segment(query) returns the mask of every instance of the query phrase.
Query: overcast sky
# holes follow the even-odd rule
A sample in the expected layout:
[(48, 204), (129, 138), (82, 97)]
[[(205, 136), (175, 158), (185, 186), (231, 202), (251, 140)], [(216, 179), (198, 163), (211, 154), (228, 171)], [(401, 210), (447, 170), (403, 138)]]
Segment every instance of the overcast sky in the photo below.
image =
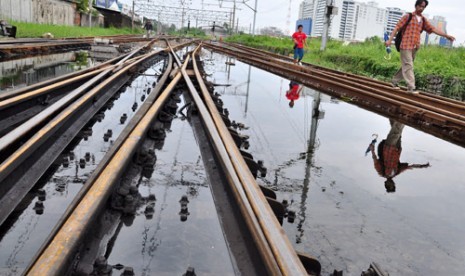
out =
[[(302, 1), (296, 0), (258, 0), (257, 28), (261, 28), (267, 26), (274, 26), (284, 30), (288, 29), (292, 31), (295, 26), (296, 19), (297, 21), (299, 5)], [(430, 0), (429, 4), (424, 13), (430, 17), (437, 15), (446, 17), (447, 23), (447, 32), (456, 37), (457, 41), (455, 45), (460, 44), (465, 45), (465, 19), (464, 0)], [(378, 2), (380, 7), (397, 7), (407, 11), (414, 11), (415, 0), (374, 0)], [(238, 4), (239, 12), (238, 10), (239, 25), (248, 28), (253, 21), (253, 13), (251, 9), (242, 4)], [(159, 4), (168, 5), (179, 5), (181, 0), (135, 0), (138, 1), (147, 1)], [(192, 8), (200, 8), (203, 0), (190, 0)], [(287, 26), (288, 11), (290, 2), (292, 3), (291, 8), (290, 26)], [(223, 6), (232, 6), (232, 0), (224, 0)], [(218, 3), (222, 1), (208, 0), (204, 0), (204, 3)], [(253, 8), (255, 0), (248, 0), (247, 3)], [(130, 4), (133, 0), (119, 0), (119, 2)], [(220, 9), (209, 5), (204, 8), (213, 9)], [(236, 0), (237, 4), (245, 0)], [(361, 2), (369, 2), (367, 1), (358, 1)]]

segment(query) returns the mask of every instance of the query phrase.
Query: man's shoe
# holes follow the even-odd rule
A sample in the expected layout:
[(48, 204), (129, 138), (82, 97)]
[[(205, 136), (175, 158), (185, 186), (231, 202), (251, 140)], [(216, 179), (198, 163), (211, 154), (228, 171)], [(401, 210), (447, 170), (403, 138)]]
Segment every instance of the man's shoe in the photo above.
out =
[(400, 89), (399, 84), (394, 82), (391, 82), (391, 86), (395, 89)]
[(300, 62), (298, 62), (298, 65), (302, 65), (302, 63)]
[(407, 93), (412, 94), (420, 94), (420, 92), (418, 91), (416, 91), (412, 88), (408, 88), (407, 91)]

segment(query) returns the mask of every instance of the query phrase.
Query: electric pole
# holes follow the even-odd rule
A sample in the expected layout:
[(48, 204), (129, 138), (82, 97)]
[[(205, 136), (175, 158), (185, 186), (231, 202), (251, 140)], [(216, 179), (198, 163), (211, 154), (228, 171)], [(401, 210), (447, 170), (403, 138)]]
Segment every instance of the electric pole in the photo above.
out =
[(92, 0), (90, 0), (88, 1), (89, 15), (89, 27), (92, 27), (92, 12), (91, 14), (92, 8)]
[(131, 19), (132, 23), (131, 21), (132, 25), (132, 34), (134, 31), (134, 22), (135, 6), (135, 0), (133, 0), (132, 3), (132, 17)]
[(328, 38), (329, 27), (331, 22), (331, 16), (333, 15), (337, 15), (338, 9), (338, 8), (333, 5), (333, 0), (327, 0), (324, 25), (322, 36), (322, 41), (320, 49), (320, 51), (324, 51), (325, 50)]
[(258, 0), (255, 0), (255, 4), (254, 13), (253, 25), (252, 34), (255, 35), (256, 18), (257, 12), (257, 4)]

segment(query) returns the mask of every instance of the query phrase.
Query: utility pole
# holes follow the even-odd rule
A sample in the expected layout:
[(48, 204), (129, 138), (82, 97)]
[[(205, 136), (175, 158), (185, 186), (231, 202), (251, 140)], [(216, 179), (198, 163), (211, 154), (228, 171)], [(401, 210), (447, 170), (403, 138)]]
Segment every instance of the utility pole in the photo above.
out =
[(231, 34), (235, 33), (234, 32), (234, 27), (236, 12), (236, 0), (234, 0), (233, 11), (232, 19), (231, 32), (232, 32)]
[(256, 18), (257, 12), (257, 4), (258, 0), (255, 0), (255, 4), (254, 13), (253, 25), (252, 34), (255, 35)]
[(92, 8), (92, 1), (94, 0), (90, 0), (88, 1), (89, 15), (89, 27), (92, 27), (92, 16), (91, 12)]
[(329, 26), (330, 26), (331, 18), (332, 15), (337, 15), (338, 9), (338, 8), (333, 5), (333, 0), (327, 0), (326, 10), (325, 15), (325, 19), (323, 31), (322, 36), (322, 41), (320, 49), (320, 51), (324, 51), (325, 50), (328, 38)]
[(238, 19), (237, 17), (236, 31), (237, 34), (238, 32), (239, 18)]
[(182, 29), (184, 25), (184, 13), (185, 15), (184, 4), (182, 7), (182, 15), (181, 24), (181, 28), (179, 29)]
[(132, 3), (132, 17), (131, 22), (132, 20), (131, 24), (132, 22), (132, 34), (134, 31), (134, 22), (135, 6), (135, 0), (133, 0)]
[(157, 34), (160, 35), (161, 35), (162, 31), (162, 25), (160, 17), (160, 13), (162, 12), (158, 12), (158, 19), (157, 30)]

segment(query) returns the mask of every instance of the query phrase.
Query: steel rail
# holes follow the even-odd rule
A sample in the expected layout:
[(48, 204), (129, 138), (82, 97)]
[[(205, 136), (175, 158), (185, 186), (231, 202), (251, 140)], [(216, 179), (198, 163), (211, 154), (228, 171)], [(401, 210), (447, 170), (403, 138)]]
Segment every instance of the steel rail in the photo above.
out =
[(108, 69), (109, 65), (98, 68), (93, 68), (94, 70), (83, 73), (75, 77), (68, 79), (62, 81), (39, 89), (24, 93), (18, 95), (4, 100), (0, 100), (0, 111), (10, 107), (15, 106), (25, 101), (45, 95), (51, 93), (55, 89), (56, 89), (87, 79), (96, 75)]
[[(334, 84), (338, 83), (344, 89), (360, 92), (366, 95), (371, 95), (376, 98), (383, 97), (383, 99), (393, 103), (402, 103), (430, 111), (443, 119), (447, 118), (461, 126), (465, 126), (465, 115), (457, 114), (448, 110), (437, 108), (431, 105), (433, 103), (427, 104), (423, 103), (419, 98), (405, 97), (397, 93), (391, 93), (373, 88), (372, 87), (345, 80), (340, 78), (328, 78), (328, 76), (323, 73), (316, 71), (311, 71), (309, 72), (300, 66), (294, 65), (291, 67), (285, 67), (285, 69), (295, 72), (303, 73), (315, 79), (330, 82)], [(254, 59), (250, 57), (250, 53), (247, 53), (249, 59)], [(270, 64), (269, 60), (267, 64)], [(406, 96), (410, 96), (407, 93)], [(465, 113), (465, 110), (461, 111)]]
[(126, 56), (128, 54), (124, 54), (100, 64), (93, 67), (78, 71), (55, 78), (38, 83), (21, 88), (1, 93), (0, 96), (0, 102), (29, 92), (34, 91), (41, 89), (47, 89), (44, 87), (57, 88), (60, 86), (65, 86), (71, 83), (71, 80), (88, 73), (108, 66), (117, 62)]
[[(377, 80), (367, 77), (335, 70), (320, 66), (305, 62), (301, 63), (311, 68), (320, 70), (325, 71), (329, 73), (337, 74), (339, 76), (352, 77), (365, 80), (384, 85), (385, 86), (390, 87), (390, 84)], [(278, 54), (261, 49), (259, 49), (244, 45), (237, 43), (222, 42), (222, 43), (230, 46), (240, 48), (249, 51), (253, 51), (264, 55), (265, 56), (271, 56), (277, 59), (293, 62), (293, 58), (283, 55)]]
[(90, 46), (89, 42), (83, 41), (77, 41), (75, 42), (57, 42), (59, 43), (51, 42), (45, 42), (35, 43), (20, 45), (16, 45), (12, 46), (8, 45), (0, 45), (0, 51), (9, 50), (15, 51), (15, 52), (22, 49), (35, 48), (52, 47), (56, 46), (58, 47), (76, 45), (81, 45)]
[[(22, 88), (5, 92), (0, 94), (0, 102), (7, 99), (33, 91), (40, 93), (39, 91), (44, 91), (47, 89), (52, 89), (57, 88), (71, 84), (73, 80), (78, 80), (83, 75), (93, 71), (107, 66), (115, 63), (127, 57), (131, 53), (127, 53), (111, 59), (93, 67), (81, 70), (68, 74), (55, 78), (38, 83)], [(149, 47), (150, 44), (162, 39), (166, 40), (166, 38), (153, 38), (150, 42), (143, 46), (137, 48), (136, 50), (141, 50), (145, 48)], [(44, 90), (38, 90), (43, 88)]]
[[(133, 58), (132, 57), (141, 51), (150, 47), (156, 40), (156, 38), (149, 43), (134, 50), (119, 61), (114, 65), (108, 66), (97, 75), (76, 89), (72, 91), (50, 106), (35, 116), (14, 129), (10, 132), (0, 138), (0, 152), (4, 151), (7, 148), (20, 139), (36, 126), (44, 122), (53, 115), (62, 110), (68, 105), (78, 98), (80, 97), (104, 78), (117, 70), (121, 70), (122, 67), (130, 64), (136, 62), (141, 59), (149, 56), (150, 55), (141, 56)], [(0, 167), (0, 182), (2, 179), (1, 174), (2, 176), (1, 164)], [(160, 52), (159, 50), (156, 54)]]
[[(306, 275), (307, 273), (284, 231), (282, 229), (271, 208), (253, 176), (235, 143), (215, 105), (210, 95), (196, 64), (196, 59), (193, 57), (192, 61), (197, 82), (200, 86), (200, 90), (214, 124), (223, 143), (235, 171), (241, 183), (241, 187), (245, 193), (260, 227), (273, 254), (273, 258), (279, 266), (279, 271), (273, 272), (284, 275)], [(184, 70), (183, 74), (186, 81), (190, 87), (192, 97), (197, 98), (196, 104), (199, 108), (200, 98), (188, 76)], [(193, 53), (194, 57), (199, 47)], [(202, 119), (206, 116), (202, 114)]]
[[(118, 182), (126, 167), (132, 159), (134, 153), (142, 141), (151, 123), (156, 116), (170, 94), (181, 78), (181, 74), (179, 71), (174, 78), (150, 108), (120, 147), (111, 158), (111, 159), (95, 180), (84, 198), (82, 199), (50, 243), (31, 267), (27, 274), (40, 276), (45, 275), (64, 275), (69, 262), (73, 256), (75, 249), (79, 246), (81, 235), (87, 231), (91, 224), (97, 217), (98, 211), (104, 207), (111, 193), (113, 185)], [(184, 62), (183, 68), (187, 67), (187, 62)]]
[[(354, 74), (331, 69), (305, 62), (302, 63), (307, 67), (302, 67), (304, 68), (308, 67), (324, 71), (334, 76), (341, 77), (341, 76), (351, 80), (358, 81), (362, 80), (367, 82), (376, 87), (386, 88), (392, 92), (392, 87), (390, 83), (385, 82), (364, 76)], [(292, 62), (293, 58), (282, 55), (277, 54), (263, 50), (254, 48), (247, 46), (235, 43), (225, 43), (226, 45), (230, 45), (233, 47), (240, 48), (249, 51), (253, 51), (261, 54), (267, 57), (271, 56), (281, 60), (284, 60)], [(465, 102), (454, 99), (448, 98), (430, 93), (421, 91), (419, 91), (421, 95), (426, 97), (433, 98), (455, 105), (460, 108), (465, 109)], [(398, 92), (398, 89), (394, 89), (394, 91)]]
[[(61, 127), (74, 115), (79, 111), (81, 106), (91, 101), (100, 94), (103, 89), (133, 68), (148, 59), (160, 53), (162, 51), (157, 51), (152, 53), (141, 56), (128, 61), (128, 65), (117, 72), (113, 74), (70, 105), (53, 118), (39, 130), (29, 139), (26, 141), (0, 164), (0, 183), (28, 158), (31, 154), (51, 137)], [(12, 187), (2, 198), (0, 202), (0, 226), (11, 213), (22, 198), (16, 198), (21, 196), (25, 197), (24, 190), (21, 195), (12, 198), (7, 195), (15, 191)], [(34, 183), (31, 183), (31, 189)]]
[(156, 85), (152, 90), (144, 103), (118, 137), (113, 144), (110, 150), (105, 155), (84, 185), (75, 197), (43, 243), (24, 271), (26, 272), (30, 270), (35, 263), (43, 253), (45, 249), (49, 246), (53, 239), (57, 234), (85, 196), (95, 182), (109, 163), (111, 159), (121, 147), (138, 123), (157, 99), (165, 84), (172, 70), (173, 59), (171, 54), (168, 57), (168, 64), (163, 74), (160, 78)]
[(460, 119), (448, 117), (447, 115), (430, 110), (426, 110), (410, 103), (392, 99), (392, 95), (381, 95), (377, 93), (373, 93), (359, 88), (355, 88), (350, 85), (341, 84), (339, 80), (334, 78), (326, 78), (317, 76), (303, 72), (272, 62), (266, 61), (260, 58), (256, 58), (228, 49), (207, 43), (204, 43), (205, 46), (216, 51), (229, 55), (234, 56), (240, 60), (279, 75), (296, 81), (324, 92), (338, 97), (347, 98), (352, 102), (378, 113), (402, 120), (412, 126), (424, 131), (462, 146), (465, 145), (465, 122)]
[[(194, 101), (201, 115), (203, 121), (213, 143), (215, 151), (219, 157), (220, 161), (228, 182), (231, 184), (231, 189), (248, 229), (252, 236), (261, 258), (267, 271), (271, 275), (280, 275), (279, 271), (279, 267), (274, 257), (270, 247), (264, 235), (261, 231), (258, 219), (254, 215), (253, 210), (242, 187), (240, 180), (235, 171), (232, 163), (228, 155), (225, 147), (212, 119), (189, 78), (185, 70), (181, 71), (190, 91)], [(177, 64), (181, 64), (179, 58), (174, 54)]]
[[(300, 71), (325, 77), (331, 76), (329, 77), (337, 78), (342, 82), (358, 87), (362, 89), (367, 89), (377, 93), (387, 93), (398, 99), (409, 99), (416, 103), (423, 108), (427, 108), (423, 104), (427, 104), (427, 107), (443, 109), (443, 110), (462, 115), (457, 119), (462, 119), (465, 114), (465, 103), (443, 97), (435, 96), (429, 93), (420, 92), (422, 93), (415, 95), (404, 93), (398, 93), (402, 90), (392, 88), (390, 84), (362, 76), (358, 76), (353, 74), (344, 73), (326, 68), (312, 65), (308, 63), (304, 67), (295, 65), (287, 62), (282, 64)], [(233, 45), (231, 46), (234, 47), (246, 50), (248, 55), (253, 55), (258, 58), (263, 58), (269, 61), (275, 61), (275, 59), (291, 61), (291, 58), (261, 51), (248, 47)]]

